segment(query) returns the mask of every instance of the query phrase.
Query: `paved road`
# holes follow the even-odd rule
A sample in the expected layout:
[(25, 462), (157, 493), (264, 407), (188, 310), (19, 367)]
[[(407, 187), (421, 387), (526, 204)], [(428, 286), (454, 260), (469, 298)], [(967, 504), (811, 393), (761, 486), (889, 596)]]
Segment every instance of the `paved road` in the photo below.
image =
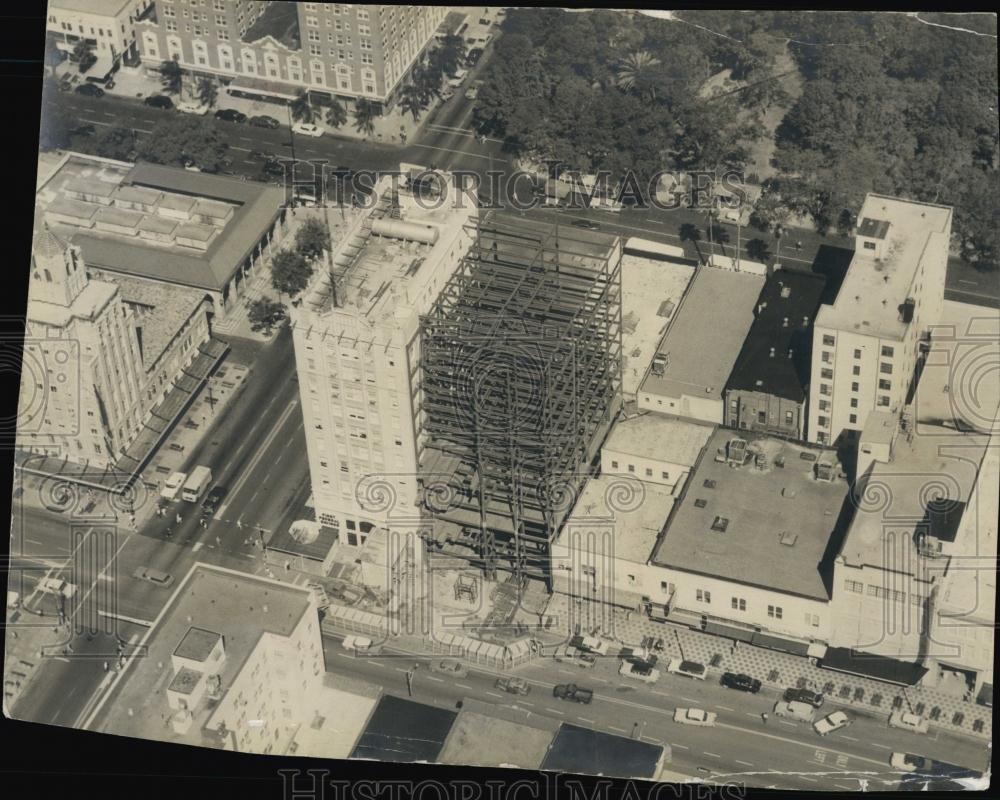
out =
[[(531, 683), (531, 693), (524, 698), (506, 695), (495, 688), (496, 673), (473, 668), (462, 678), (437, 674), (430, 669), (431, 660), (386, 647), (380, 655), (359, 658), (343, 650), (337, 638), (324, 639), (327, 670), (381, 684), (390, 694), (407, 697), (405, 673), (417, 662), (422, 665), (412, 676), (413, 699), (453, 709), (459, 700), (469, 697), (502, 705), (515, 704), (533, 713), (625, 736), (639, 735), (648, 742), (669, 743), (673, 751), (671, 769), (712, 780), (742, 782), (752, 785), (816, 790), (828, 784), (843, 790), (858, 789), (858, 777), (868, 778), (873, 787), (880, 781), (887, 781), (879, 788), (889, 788), (897, 782), (887, 763), (893, 749), (984, 768), (988, 754), (982, 743), (957, 737), (928, 738), (887, 728), (883, 719), (852, 714), (856, 721), (850, 728), (821, 739), (808, 725), (771, 718), (765, 726), (759, 714), (770, 709), (777, 697), (765, 692), (755, 696), (731, 691), (716, 684), (666, 674), (652, 688), (617, 676), (618, 659), (606, 658), (594, 668), (585, 670), (547, 660), (534, 663), (516, 672)], [(676, 707), (698, 707), (718, 713), (717, 726), (708, 730), (673, 723), (673, 712)], [(574, 682), (595, 690), (595, 700), (588, 706), (553, 699), (551, 689), (556, 683)]]
[[(205, 463), (211, 467), (216, 484), (230, 488), (223, 505), (205, 529), (199, 525), (197, 509), (184, 502), (172, 508), (183, 516), (179, 524), (174, 516), (154, 519), (138, 533), (114, 524), (114, 520), (88, 520), (42, 510), (32, 503), (29, 493), (14, 510), (14, 540), (17, 546), (12, 555), (12, 575), (23, 576), (22, 596), (32, 598), (29, 607), (47, 616), (26, 613), (23, 618), (50, 625), (58, 621), (58, 605), (52, 593), (31, 593), (36, 581), (52, 567), (77, 585), (75, 620), (85, 614), (100, 631), (78, 630), (68, 642), (74, 651), (48, 658), (13, 710), (16, 716), (37, 721), (70, 724), (82, 714), (104, 675), (105, 654), (116, 655), (110, 643), (129, 640), (133, 626), (147, 624), (156, 618), (173, 589), (132, 577), (138, 567), (152, 567), (180, 580), (197, 560), (254, 573), (262, 569), (261, 551), (255, 545), (254, 525), (269, 531), (290, 523), (308, 495), (309, 481), (290, 334), (286, 329), (261, 354), (254, 364), (245, 389), (190, 456), (189, 464)], [(70, 683), (75, 687), (71, 696), (64, 689)]]

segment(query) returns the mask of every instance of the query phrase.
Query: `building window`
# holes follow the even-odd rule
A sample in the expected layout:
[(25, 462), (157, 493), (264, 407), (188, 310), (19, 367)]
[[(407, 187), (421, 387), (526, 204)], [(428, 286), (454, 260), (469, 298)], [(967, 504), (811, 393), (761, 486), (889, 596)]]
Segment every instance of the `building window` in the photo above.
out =
[(826, 368), (821, 369), (821, 378), (827, 380), (831, 380), (833, 377), (833, 373), (832, 369)]
[(651, 468), (646, 468), (645, 472), (647, 477), (652, 477), (653, 471)]
[(859, 383), (855, 382), (852, 382), (851, 387), (851, 391), (854, 392), (858, 392), (859, 390)]
[(831, 363), (832, 359), (832, 353), (829, 351), (822, 351), (821, 355), (821, 359), (823, 363)]
[(861, 359), (862, 355), (862, 351), (859, 349), (855, 349), (854, 352), (854, 359), (858, 360)]
[(628, 472), (630, 473), (634, 473), (635, 471), (635, 467), (633, 464), (629, 464), (628, 467)]
[(853, 375), (858, 376), (861, 374), (861, 369), (859, 365), (855, 365), (852, 370), (853, 374)]
[(766, 424), (766, 411), (758, 411), (758, 423), (762, 424)]
[(826, 416), (819, 416), (817, 422), (819, 427), (824, 428), (828, 427), (829, 421)]
[(826, 400), (819, 400), (819, 411), (830, 411), (830, 402)]
[(851, 592), (860, 594), (863, 593), (863, 583), (861, 582), (848, 579), (845, 579), (845, 590)]
[(817, 441), (821, 444), (829, 444), (829, 434), (821, 432), (817, 434)]
[(835, 346), (835, 337), (831, 335), (823, 335), (822, 342), (824, 346)]
[(891, 375), (893, 370), (891, 363), (885, 362), (880, 363), (880, 373), (888, 375)]
[(768, 616), (772, 618), (778, 619), (782, 619), (783, 612), (782, 608), (777, 606), (769, 605), (768, 608)]
[(662, 480), (669, 480), (669, 473), (665, 471), (663, 471), (662, 473), (661, 471), (661, 476)]
[(791, 411), (785, 411), (785, 424), (790, 425), (794, 424), (794, 413)]
[(856, 424), (857, 422), (857, 415), (853, 414), (849, 415), (849, 423), (852, 424)]
[(863, 243), (863, 245), (864, 249), (869, 250), (875, 250), (876, 246), (874, 242), (869, 242), (867, 241)]
[(814, 614), (806, 613), (805, 616), (805, 623), (814, 627), (819, 627), (819, 616)]
[(612, 459), (611, 466), (614, 469), (618, 469), (619, 465), (617, 461)]
[(829, 396), (831, 394), (831, 390), (829, 384), (820, 384), (820, 394), (825, 396)]
[(710, 591), (706, 590), (696, 589), (696, 600), (699, 602), (703, 602), (709, 604), (711, 603), (711, 595)]
[(892, 358), (894, 354), (894, 348), (890, 346), (882, 346), (881, 353), (882, 357)]
[(742, 598), (732, 597), (731, 600), (732, 608), (735, 610), (746, 611), (746, 600)]
[(877, 405), (881, 407), (886, 407), (890, 405), (890, 398), (887, 396), (879, 396), (878, 398)]
[(851, 398), (850, 403), (851, 408), (857, 408), (858, 406), (858, 399), (856, 398)]
[(879, 379), (879, 389), (885, 391), (891, 391), (891, 381), (884, 379)]

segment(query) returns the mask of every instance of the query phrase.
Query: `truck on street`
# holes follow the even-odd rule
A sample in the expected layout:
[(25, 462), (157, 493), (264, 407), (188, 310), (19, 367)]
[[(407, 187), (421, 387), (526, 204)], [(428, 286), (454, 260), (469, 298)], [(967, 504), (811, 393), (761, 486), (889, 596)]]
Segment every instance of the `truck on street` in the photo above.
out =
[(199, 465), (190, 474), (183, 487), (182, 494), (183, 500), (194, 503), (198, 501), (208, 488), (212, 480), (212, 472), (207, 466)]

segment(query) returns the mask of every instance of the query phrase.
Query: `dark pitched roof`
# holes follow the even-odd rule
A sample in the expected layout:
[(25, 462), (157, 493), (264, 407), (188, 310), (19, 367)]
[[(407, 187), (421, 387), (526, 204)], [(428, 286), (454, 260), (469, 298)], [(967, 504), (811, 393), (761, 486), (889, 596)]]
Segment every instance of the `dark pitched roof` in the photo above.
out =
[(383, 695), (350, 757), (396, 762), (436, 761), (458, 712), (387, 695)]
[(589, 729), (567, 723), (562, 725), (551, 745), (541, 768), (547, 771), (630, 778), (656, 779), (663, 751), (662, 746)]
[(812, 326), (821, 301), (826, 279), (816, 274), (779, 269), (769, 278), (759, 297), (755, 317), (726, 386), (727, 390), (759, 391), (799, 402), (804, 400), (810, 365)]
[(916, 685), (927, 672), (927, 668), (917, 663), (902, 661), (876, 654), (863, 652), (843, 647), (829, 647), (821, 661), (822, 668), (871, 678), (891, 683), (907, 686)]

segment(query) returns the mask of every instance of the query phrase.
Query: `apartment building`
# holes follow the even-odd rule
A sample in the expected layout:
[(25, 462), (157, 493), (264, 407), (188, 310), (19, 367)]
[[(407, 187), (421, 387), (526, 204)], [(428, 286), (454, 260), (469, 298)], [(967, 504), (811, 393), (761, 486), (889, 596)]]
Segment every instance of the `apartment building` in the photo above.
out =
[(36, 236), (33, 244), (16, 443), (17, 448), (25, 452), (104, 467), (114, 462), (141, 430), (146, 406), (143, 401), (144, 372), (134, 313), (114, 283), (90, 279), (79, 247), (69, 245), (45, 225)]
[(313, 3), (278, 3), (237, 0), (159, 0), (156, 18), (140, 25), (139, 39), (143, 60), (153, 69), (163, 60), (175, 59), (190, 74), (218, 77), (228, 83), (231, 90), (254, 96), (282, 99), (296, 96), (303, 88), (315, 96), (351, 100), (363, 97), (387, 108), (393, 105), (404, 78), (431, 43), (449, 8), (443, 6)]
[(470, 246), (473, 234), (467, 224), (477, 209), (452, 197), (450, 175), (439, 186), (447, 195), (426, 203), (423, 185), (385, 175), (373, 189), (377, 202), (371, 207), (357, 210), (348, 230), (336, 245), (327, 268), (318, 270), (299, 307), (292, 309), (293, 336), (317, 522), (338, 532), (341, 544), (362, 547), (375, 526), (410, 525), (419, 514), (417, 478), (418, 451), (416, 414), (420, 405), (420, 315), (426, 313)]
[(859, 215), (855, 253), (833, 305), (821, 305), (813, 331), (807, 435), (810, 442), (832, 445), (843, 439), (855, 443), (871, 410), (886, 410), (898, 416), (905, 404), (932, 325), (939, 321), (942, 310), (952, 215), (950, 208), (869, 193)]
[(55, 41), (59, 49), (71, 52), (80, 40), (89, 42), (97, 61), (86, 74), (96, 76), (103, 76), (121, 65), (123, 59), (135, 59), (137, 52), (135, 25), (149, 13), (154, 0), (48, 0), (46, 31)]

